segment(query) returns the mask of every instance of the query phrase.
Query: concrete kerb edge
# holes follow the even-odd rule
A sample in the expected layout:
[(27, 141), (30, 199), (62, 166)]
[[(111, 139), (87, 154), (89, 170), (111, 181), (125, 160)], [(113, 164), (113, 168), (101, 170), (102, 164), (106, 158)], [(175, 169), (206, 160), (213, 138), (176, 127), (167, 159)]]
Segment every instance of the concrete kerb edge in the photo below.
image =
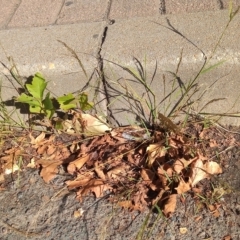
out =
[[(41, 71), (48, 78), (56, 83), (52, 85), (53, 89), (62, 93), (65, 88), (63, 90), (63, 85), (68, 76), (74, 81), (78, 81), (78, 85), (81, 85), (81, 82), (84, 77), (82, 72), (77, 62), (69, 53), (66, 49), (60, 49), (60, 53), (64, 57), (56, 57), (56, 53), (59, 48), (55, 48), (54, 53), (48, 52), (47, 56), (42, 53), (45, 43), (41, 47), (40, 53), (45, 59), (45, 63), (41, 62), (32, 64), (31, 63), (27, 64), (26, 57), (21, 65), (19, 60), (16, 64), (20, 72), (24, 76), (28, 76), (33, 74), (38, 71)], [(89, 35), (91, 40), (87, 38), (80, 39), (83, 41), (74, 44), (70, 37), (63, 39), (66, 43), (70, 40), (69, 46), (74, 48), (78, 54), (85, 46), (89, 46), (89, 41), (91, 46), (81, 57), (85, 68), (91, 73), (98, 63), (94, 57), (99, 46), (98, 43), (102, 29), (106, 24), (102, 22), (98, 23), (87, 24), (88, 29), (92, 29), (92, 31)], [(109, 43), (112, 41), (110, 32), (113, 30), (112, 26), (109, 26), (105, 41), (102, 47), (102, 52), (101, 50), (102, 57), (116, 62), (126, 66), (134, 66), (134, 62), (132, 56), (139, 50), (140, 54), (135, 57), (143, 56), (141, 46), (138, 48), (135, 43), (133, 51), (135, 52), (131, 52), (123, 53), (115, 51)], [(216, 62), (222, 60), (227, 56), (231, 56), (228, 65), (232, 65), (239, 66), (240, 60), (240, 53), (237, 51), (235, 46), (232, 48), (226, 48), (217, 52), (216, 56), (213, 60)], [(166, 70), (175, 70), (180, 57), (180, 51), (173, 51), (176, 49), (173, 49), (172, 54), (166, 54), (165, 58), (161, 58), (158, 62), (161, 69)], [(202, 62), (202, 55), (203, 54), (189, 51), (183, 57), (182, 62), (188, 67), (188, 71), (198, 70)], [(56, 29), (65, 33), (67, 32), (67, 28), (74, 29), (81, 29), (82, 24), (75, 24), (77, 25), (65, 26), (60, 26), (45, 28), (39, 28), (37, 29), (43, 32), (47, 29), (55, 33), (58, 38), (59, 36)], [(150, 61), (148, 61), (147, 69), (151, 72), (155, 65), (154, 52), (154, 45), (152, 45), (152, 51), (150, 51)], [(36, 29), (23, 29), (24, 34), (27, 32), (31, 33), (33, 32), (37, 33)], [(58, 78), (64, 75), (64, 80), (58, 86)], [(205, 50), (208, 56), (211, 54), (210, 48)], [(47, 40), (50, 45), (50, 40), (55, 41), (53, 37)], [(11, 35), (14, 30), (6, 33)], [(33, 39), (33, 42), (39, 43), (39, 41)], [(21, 59), (21, 56), (17, 56), (17, 60)], [(11, 52), (16, 49), (16, 46), (10, 51)], [(83, 46), (83, 48), (79, 49), (79, 45)], [(106, 61), (103, 63), (107, 66)], [(97, 40), (94, 36), (98, 36)], [(55, 58), (51, 58), (52, 54)], [(7, 73), (1, 69), (6, 75)], [(18, 28), (18, 33), (21, 32)], [(139, 18), (134, 20), (138, 21)], [(46, 58), (50, 55), (50, 58)], [(41, 67), (45, 65), (45, 68)], [(34, 35), (32, 37), (36, 36), (38, 35)], [(2, 55), (0, 59), (2, 60)]]

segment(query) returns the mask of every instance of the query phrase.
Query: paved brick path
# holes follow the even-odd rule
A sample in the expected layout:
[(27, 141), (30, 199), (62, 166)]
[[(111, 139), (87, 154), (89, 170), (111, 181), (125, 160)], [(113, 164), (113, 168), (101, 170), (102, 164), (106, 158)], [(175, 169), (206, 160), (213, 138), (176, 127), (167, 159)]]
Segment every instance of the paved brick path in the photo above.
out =
[[(1, 7), (0, 8), (0, 29), (13, 28), (47, 26), (57, 24), (69, 24), (83, 22), (95, 22), (102, 21), (109, 0), (98, 0), (94, 1), (90, 0), (0, 0)], [(114, 19), (118, 19), (138, 17), (147, 17), (168, 14), (188, 13), (193, 12), (219, 10), (228, 8), (229, 0), (150, 0), (113, 0), (110, 12), (110, 18)], [(233, 5), (240, 5), (240, 0), (233, 0)]]

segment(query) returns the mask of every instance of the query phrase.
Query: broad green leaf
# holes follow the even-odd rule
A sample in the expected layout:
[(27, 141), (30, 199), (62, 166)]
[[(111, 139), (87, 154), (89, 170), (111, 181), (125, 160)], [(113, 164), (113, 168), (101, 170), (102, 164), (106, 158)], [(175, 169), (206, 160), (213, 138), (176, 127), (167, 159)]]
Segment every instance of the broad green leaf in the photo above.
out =
[(47, 85), (47, 83), (44, 78), (40, 73), (36, 73), (35, 76), (34, 76), (31, 84), (26, 84), (26, 87), (30, 94), (37, 99), (40, 99), (42, 102), (43, 97), (43, 93)]
[(18, 102), (29, 104), (30, 106), (41, 107), (41, 102), (35, 99), (34, 97), (26, 95), (25, 93), (22, 93), (17, 99)]
[(44, 110), (46, 114), (49, 119), (52, 117), (55, 112), (55, 107), (54, 109), (53, 103), (50, 97), (50, 93), (47, 93), (47, 94), (44, 100), (43, 101)]
[(41, 113), (42, 112), (42, 108), (40, 106), (30, 105), (29, 107), (29, 111), (32, 113)]
[(59, 107), (63, 110), (66, 110), (73, 109), (77, 107), (75, 103), (72, 103), (68, 104), (62, 105)]
[(88, 101), (88, 95), (86, 93), (82, 93), (79, 97), (79, 99), (80, 109), (84, 111), (89, 110), (93, 108), (93, 103), (89, 102)]
[(57, 99), (58, 103), (60, 104), (60, 108), (63, 110), (68, 110), (74, 108), (76, 108), (75, 98), (72, 93), (67, 94), (69, 95), (62, 96), (58, 98)]
[(74, 100), (75, 98), (72, 93), (70, 93), (68, 94), (57, 98), (57, 100), (59, 103), (60, 104), (65, 104), (67, 101), (68, 103)]

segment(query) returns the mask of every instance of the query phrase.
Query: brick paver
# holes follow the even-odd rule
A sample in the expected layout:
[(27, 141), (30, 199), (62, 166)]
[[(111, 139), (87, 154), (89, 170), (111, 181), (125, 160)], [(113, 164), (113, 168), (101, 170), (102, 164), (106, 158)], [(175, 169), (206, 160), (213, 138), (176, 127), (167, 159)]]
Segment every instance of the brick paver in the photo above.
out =
[(54, 24), (56, 20), (59, 13), (60, 12), (64, 2), (64, 0), (31, 0), (22, 0), (20, 5), (14, 15), (8, 26), (9, 27), (13, 28), (14, 27), (27, 27), (44, 26)]
[(4, 28), (6, 27), (8, 23), (11, 19), (19, 5), (21, 1), (22, 0), (0, 0), (0, 28)]
[(110, 14), (110, 18), (117, 19), (123, 18), (140, 17), (145, 17), (154, 16), (159, 14), (159, 0), (150, 0), (152, 1), (146, 0), (140, 0), (142, 1), (136, 0), (130, 0), (132, 1), (126, 0), (114, 0), (112, 4)]
[(71, 1), (66, 1), (61, 12), (57, 21), (58, 24), (63, 24), (79, 22), (98, 21), (102, 21), (103, 18), (107, 7), (108, 1), (109, 0), (73, 0)]

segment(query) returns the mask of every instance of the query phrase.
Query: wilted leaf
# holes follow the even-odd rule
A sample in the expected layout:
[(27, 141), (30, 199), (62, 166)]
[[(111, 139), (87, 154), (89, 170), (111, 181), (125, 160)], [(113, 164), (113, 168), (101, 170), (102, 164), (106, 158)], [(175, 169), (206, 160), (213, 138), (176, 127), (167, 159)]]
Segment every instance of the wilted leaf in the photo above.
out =
[(195, 217), (194, 221), (198, 222), (198, 221), (202, 219), (202, 216), (197, 216), (199, 217)]
[(31, 140), (31, 144), (38, 144), (42, 142), (45, 138), (45, 133), (43, 132), (39, 135), (37, 135), (39, 136), (35, 138), (30, 134), (29, 136)]
[(161, 143), (153, 144), (149, 145), (146, 150), (147, 150), (148, 155), (147, 164), (148, 162), (148, 167), (151, 167), (157, 158), (159, 159), (165, 157), (167, 151), (165, 147), (163, 146), (163, 142), (159, 142)]
[(49, 155), (52, 155), (56, 150), (56, 145), (50, 144), (51, 145), (47, 145), (47, 149), (46, 153)]
[(152, 182), (154, 178), (155, 175), (154, 172), (153, 172), (149, 169), (142, 169), (141, 172), (141, 176), (144, 181), (148, 182)]
[(233, 240), (233, 238), (229, 235), (225, 236), (224, 236), (223, 240)]
[(189, 159), (191, 160), (186, 160), (183, 158), (179, 159), (178, 159), (174, 162), (173, 167), (173, 168), (178, 174), (181, 173), (182, 170), (188, 167), (191, 163), (197, 159), (198, 158)]
[[(3, 182), (5, 179), (4, 174), (0, 174), (0, 182)], [(0, 190), (2, 190), (1, 188)]]
[(165, 204), (164, 207), (163, 211), (166, 216), (168, 216), (175, 211), (177, 200), (177, 194), (174, 194), (170, 195)]
[(124, 200), (126, 201), (121, 201), (116, 203), (121, 207), (125, 208), (126, 209), (131, 209), (135, 206), (131, 203), (133, 202), (129, 200)]
[(58, 172), (58, 166), (62, 164), (61, 163), (60, 161), (39, 160), (41, 161), (37, 161), (37, 165), (38, 164), (42, 165), (42, 169), (40, 173), (40, 175), (43, 179), (44, 181), (48, 183), (55, 177)]
[(72, 174), (76, 172), (77, 170), (81, 169), (84, 164), (89, 160), (90, 155), (88, 154), (85, 155), (80, 157), (75, 160), (68, 165), (67, 169), (70, 174)]
[(192, 169), (190, 177), (190, 181), (192, 186), (196, 185), (197, 183), (206, 177), (206, 174), (204, 170), (203, 169), (203, 163), (201, 159), (199, 159), (195, 161), (192, 165)]
[(222, 173), (222, 169), (219, 165), (218, 163), (211, 161), (209, 163), (208, 161), (205, 165), (204, 163), (204, 168), (206, 172), (207, 173), (211, 175), (215, 174), (219, 174)]
[(219, 217), (220, 215), (220, 213), (217, 206), (215, 205), (208, 205), (209, 210), (210, 210), (214, 217)]
[(220, 166), (215, 162), (208, 162), (204, 164), (203, 163), (201, 159), (198, 159), (197, 161), (192, 164), (192, 171), (190, 175), (190, 181), (192, 186), (196, 185), (198, 182), (205, 178), (208, 178), (210, 175), (222, 173), (222, 170)]
[(15, 164), (8, 164), (4, 166), (5, 171), (5, 175), (6, 173), (7, 175), (15, 172), (16, 171), (20, 170), (19, 166), (18, 165), (14, 163)]
[(114, 168), (107, 172), (108, 177), (111, 178), (115, 179), (121, 177), (121, 176), (125, 176), (126, 175), (126, 171), (128, 168), (128, 166), (122, 165), (123, 166), (119, 166)]
[(161, 123), (167, 130), (172, 131), (176, 133), (179, 133), (180, 131), (177, 125), (173, 123), (170, 119), (159, 112), (158, 115), (158, 117)]
[(79, 209), (74, 211), (74, 215), (73, 213), (74, 218), (78, 218), (82, 216), (84, 212), (85, 211), (81, 208)]
[(33, 157), (30, 162), (30, 163), (27, 164), (27, 167), (32, 168), (36, 168), (35, 160)]
[(85, 186), (92, 178), (94, 176), (88, 175), (90, 176), (80, 176), (78, 179), (66, 181), (66, 185), (67, 185), (69, 190), (74, 189), (76, 188)]
[(97, 135), (102, 134), (107, 132), (105, 131), (111, 131), (111, 128), (107, 126), (107, 125), (102, 119), (101, 121), (99, 116), (99, 118), (94, 117), (89, 114), (81, 114), (81, 117), (82, 119), (85, 123), (85, 129), (84, 133), (87, 135)]
[(38, 154), (43, 154), (45, 152), (48, 147), (48, 145), (46, 144), (44, 144), (38, 148), (37, 151)]
[(169, 189), (168, 184), (169, 186), (169, 181), (173, 174), (173, 170), (170, 165), (166, 164), (164, 164), (164, 166), (159, 167), (158, 170), (158, 176), (161, 181), (162, 185), (162, 186), (165, 190)]
[(98, 176), (100, 178), (104, 181), (106, 181), (106, 177), (102, 169), (95, 163), (94, 165), (94, 169)]
[(190, 185), (191, 184), (187, 182), (187, 183), (182, 179), (181, 178), (178, 185), (179, 186), (174, 189), (176, 189), (178, 194), (181, 194), (186, 192), (190, 190), (191, 189)]
[(88, 192), (93, 192), (97, 198), (103, 196), (104, 192), (107, 190), (111, 189), (111, 187), (103, 182), (102, 180), (98, 179), (91, 179), (89, 182), (78, 191), (78, 194), (77, 194), (80, 199), (83, 197), (81, 196), (85, 196), (90, 193)]
[(182, 234), (186, 234), (188, 230), (187, 229), (186, 227), (183, 227), (179, 228), (180, 233)]

